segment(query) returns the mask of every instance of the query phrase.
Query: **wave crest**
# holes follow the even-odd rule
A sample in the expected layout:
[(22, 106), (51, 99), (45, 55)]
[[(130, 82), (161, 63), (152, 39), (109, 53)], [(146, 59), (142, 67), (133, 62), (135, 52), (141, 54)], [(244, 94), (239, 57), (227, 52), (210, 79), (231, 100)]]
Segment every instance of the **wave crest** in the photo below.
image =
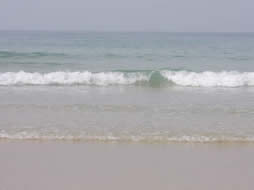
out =
[(127, 74), (120, 72), (109, 72), (93, 73), (88, 71), (80, 72), (54, 72), (42, 74), (43, 73), (30, 73), (21, 71), (19, 72), (9, 72), (0, 74), (0, 85), (73, 85), (77, 84), (84, 85), (95, 85), (104, 86), (118, 84), (123, 84), (121, 85), (129, 84), (133, 84), (139, 81), (148, 81), (149, 77), (141, 73), (127, 73)]
[(233, 87), (250, 86), (254, 86), (254, 72), (243, 72), (241, 73), (236, 71), (232, 71), (226, 72), (227, 71), (219, 72), (213, 72), (209, 71), (198, 73), (194, 72), (180, 71), (176, 72), (172, 71), (161, 71), (162, 76), (169, 80), (178, 85), (184, 86), (205, 87)]

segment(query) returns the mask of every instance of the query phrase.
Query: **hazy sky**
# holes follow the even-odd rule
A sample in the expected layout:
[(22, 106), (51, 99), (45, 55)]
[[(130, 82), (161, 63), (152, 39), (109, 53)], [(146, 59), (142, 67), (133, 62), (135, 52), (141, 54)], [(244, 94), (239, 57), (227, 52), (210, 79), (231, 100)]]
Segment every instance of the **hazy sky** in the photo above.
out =
[(82, 30), (113, 31), (161, 31), (184, 32), (254, 32), (254, 0), (0, 0), (0, 29), (15, 30)]

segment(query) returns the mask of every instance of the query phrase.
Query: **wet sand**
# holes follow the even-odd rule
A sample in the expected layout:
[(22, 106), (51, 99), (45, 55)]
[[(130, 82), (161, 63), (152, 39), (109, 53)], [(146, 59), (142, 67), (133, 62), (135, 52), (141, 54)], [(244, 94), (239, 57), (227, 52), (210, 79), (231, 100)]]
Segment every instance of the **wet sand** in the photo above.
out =
[(254, 189), (254, 145), (242, 144), (171, 144), (167, 145), (149, 144), (104, 144), (78, 143), (74, 144), (61, 142), (0, 142), (0, 190), (39, 190), (52, 189), (56, 190), (107, 189), (111, 190), (128, 189), (181, 189), (195, 190), (212, 189), (233, 190), (245, 189)]

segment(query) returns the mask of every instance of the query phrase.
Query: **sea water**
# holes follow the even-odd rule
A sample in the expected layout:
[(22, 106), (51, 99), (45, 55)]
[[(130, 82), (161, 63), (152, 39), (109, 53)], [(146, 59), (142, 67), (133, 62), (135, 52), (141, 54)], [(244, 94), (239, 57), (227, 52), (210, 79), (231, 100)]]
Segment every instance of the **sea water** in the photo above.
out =
[(37, 31), (0, 31), (0, 140), (28, 140), (49, 141), (47, 140), (90, 142), (167, 143), (175, 142), (196, 143), (254, 143), (254, 33), (179, 33), (91, 32)]

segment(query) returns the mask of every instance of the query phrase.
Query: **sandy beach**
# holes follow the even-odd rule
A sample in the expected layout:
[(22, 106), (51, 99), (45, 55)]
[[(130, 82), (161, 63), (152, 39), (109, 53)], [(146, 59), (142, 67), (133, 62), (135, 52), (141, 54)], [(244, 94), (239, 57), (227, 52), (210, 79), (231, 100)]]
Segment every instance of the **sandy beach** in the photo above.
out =
[(0, 142), (0, 190), (30, 190), (59, 189), (63, 190), (78, 189), (172, 189), (221, 189), (225, 190), (242, 189), (254, 189), (254, 180), (253, 162), (254, 156), (253, 145), (195, 144), (170, 144), (166, 145), (150, 144), (123, 144), (81, 143), (47, 142)]
[(254, 14), (254, 1), (206, 0), (169, 0), (115, 0), (101, 1), (77, 0), (9, 1), (1, 1), (0, 12), (0, 190), (254, 190), (254, 25), (250, 24)]

